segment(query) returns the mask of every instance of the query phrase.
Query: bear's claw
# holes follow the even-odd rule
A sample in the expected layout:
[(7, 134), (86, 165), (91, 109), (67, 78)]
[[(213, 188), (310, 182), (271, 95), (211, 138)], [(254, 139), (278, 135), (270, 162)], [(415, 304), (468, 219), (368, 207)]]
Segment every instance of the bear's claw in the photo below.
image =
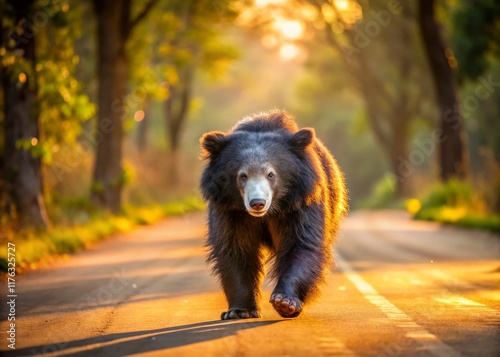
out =
[(290, 318), (299, 316), (302, 311), (302, 304), (300, 300), (296, 298), (293, 298), (281, 293), (276, 293), (271, 295), (270, 301), (273, 305), (274, 309), (283, 317)]
[(222, 313), (221, 315), (221, 319), (223, 320), (238, 319), (257, 318), (261, 317), (260, 313), (258, 310), (254, 310), (250, 311), (246, 309), (234, 308), (230, 308), (229, 310)]

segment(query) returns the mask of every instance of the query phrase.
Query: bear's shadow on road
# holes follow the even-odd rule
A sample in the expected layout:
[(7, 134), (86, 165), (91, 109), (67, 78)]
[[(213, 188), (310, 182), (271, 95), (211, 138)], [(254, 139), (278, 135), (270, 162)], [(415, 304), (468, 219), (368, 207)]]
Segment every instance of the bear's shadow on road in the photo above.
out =
[[(238, 331), (270, 325), (287, 320), (268, 320), (264, 321), (254, 320), (216, 320), (158, 329), (109, 334), (83, 339), (31, 347), (13, 351), (14, 353), (8, 355), (17, 356), (54, 354), (61, 356), (118, 356), (164, 350), (187, 345), (215, 340), (236, 335)], [(230, 341), (226, 340), (228, 352), (232, 350)]]

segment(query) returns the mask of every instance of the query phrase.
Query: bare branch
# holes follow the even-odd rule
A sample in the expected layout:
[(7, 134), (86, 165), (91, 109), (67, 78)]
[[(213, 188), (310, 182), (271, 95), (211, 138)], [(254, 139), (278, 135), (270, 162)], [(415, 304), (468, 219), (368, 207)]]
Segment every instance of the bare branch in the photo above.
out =
[(132, 20), (131, 21), (130, 19), (128, 32), (130, 33), (136, 25), (142, 21), (148, 14), (151, 10), (158, 2), (158, 0), (150, 0), (144, 7), (140, 13)]

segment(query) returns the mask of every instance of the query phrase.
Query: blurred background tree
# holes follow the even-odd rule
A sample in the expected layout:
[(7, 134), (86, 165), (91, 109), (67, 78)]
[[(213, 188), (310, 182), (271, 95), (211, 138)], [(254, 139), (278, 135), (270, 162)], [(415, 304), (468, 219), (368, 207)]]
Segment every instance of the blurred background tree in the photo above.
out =
[(161, 32), (163, 22), (171, 26), (165, 31), (166, 35), (159, 47), (160, 62), (172, 69), (176, 76), (169, 81), (167, 87), (169, 94), (164, 105), (164, 112), (166, 135), (170, 155), (169, 178), (169, 184), (178, 184), (179, 178), (178, 166), (180, 168), (179, 157), (180, 143), (182, 132), (192, 104), (195, 76), (197, 71), (204, 71), (214, 78), (220, 77), (225, 71), (229, 63), (237, 58), (237, 52), (234, 46), (225, 43), (220, 40), (217, 29), (232, 22), (238, 14), (231, 7), (231, 1), (190, 1), (165, 4), (164, 18), (168, 18), (172, 14), (176, 14), (175, 21), (161, 21), (158, 27)]
[[(452, 13), (451, 41), (455, 56), (459, 65), (457, 69), (459, 82), (465, 90), (466, 95), (473, 95), (482, 101), (476, 113), (469, 118), (472, 125), (470, 135), (473, 147), (471, 161), (472, 168), (476, 172), (484, 171), (482, 177), (490, 177), (489, 181), (493, 183), (492, 192), (489, 196), (490, 204), (496, 212), (500, 212), (500, 93), (498, 87), (500, 76), (500, 42), (499, 38), (500, 30), (500, 2), (484, 0), (476, 1), (460, 0)], [(478, 94), (478, 89), (483, 86), (483, 90)]]
[(36, 10), (35, 1), (10, 1), (2, 5), (2, 22), (1, 43), (5, 60), (2, 71), (4, 121), (3, 180), (2, 190), (3, 196), (2, 205), (14, 219), (18, 219), (21, 226), (47, 227), (49, 223), (43, 197), (43, 184), (41, 168), (41, 155), (38, 143), (41, 136), (39, 120), (40, 109), (37, 100), (38, 85), (36, 77), (35, 28), (33, 23), (25, 21), (26, 17), (32, 17)]
[(65, 2), (57, 2), (23, 1), (25, 2), (6, 3), (3, 8), (2, 25), (2, 74), (4, 87), (3, 118), (4, 122), (2, 134), (4, 165), (2, 185), (2, 208), (16, 215), (19, 224), (25, 226), (46, 227), (49, 223), (44, 203), (52, 200), (52, 189), (46, 185), (47, 168), (50, 168), (57, 180), (62, 180), (66, 172), (72, 169), (72, 163), (67, 160), (55, 160), (54, 155), (62, 147), (74, 147), (81, 132), (81, 123), (91, 118), (95, 111), (87, 96), (81, 93), (81, 84), (73, 77), (80, 58), (73, 51), (73, 43), (77, 37), (81, 35), (81, 13), (77, 11), (69, 13), (69, 5)]
[(466, 179), (468, 172), (468, 155), (466, 151), (466, 136), (462, 111), (458, 105), (457, 88), (453, 68), (457, 68), (457, 63), (452, 51), (445, 42), (440, 26), (437, 21), (435, 0), (419, 1), (419, 23), (423, 41), (436, 92), (438, 106), (440, 110), (439, 117), (439, 127), (442, 138), (439, 143), (439, 155), (440, 178), (445, 182), (453, 178)]
[(132, 1), (94, 0), (94, 9), (97, 20), (97, 48), (98, 106), (98, 120), (97, 127), (98, 135), (95, 159), (91, 197), (94, 203), (115, 213), (120, 212), (122, 204), (121, 198), (122, 190), (126, 177), (122, 165), (122, 152), (124, 108), (126, 98), (128, 91), (129, 65), (129, 57), (125, 47), (134, 29), (148, 14), (158, 1), (152, 0), (146, 2), (138, 13), (133, 14)]
[[(429, 79), (417, 64), (423, 60), (415, 27), (415, 12), (412, 7), (399, 4), (392, 6), (385, 1), (373, 1), (369, 3), (356, 3), (347, 7), (341, 2), (334, 2), (314, 0), (310, 2), (316, 7), (324, 28), (325, 37), (328, 44), (338, 52), (352, 84), (361, 97), (364, 103), (363, 115), (381, 148), (387, 156), (387, 161), (393, 176), (396, 197), (406, 197), (410, 192), (410, 183), (411, 173), (407, 165), (409, 158), (411, 130), (411, 125), (422, 112), (427, 98), (420, 86), (425, 86)], [(389, 25), (397, 27), (398, 31), (387, 29)]]

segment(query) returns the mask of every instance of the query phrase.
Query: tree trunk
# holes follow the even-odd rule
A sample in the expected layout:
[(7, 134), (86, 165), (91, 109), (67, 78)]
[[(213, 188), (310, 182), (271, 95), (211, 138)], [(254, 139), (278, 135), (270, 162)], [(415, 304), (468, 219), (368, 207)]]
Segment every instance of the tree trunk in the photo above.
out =
[(115, 213), (121, 210), (121, 193), (123, 184), (122, 175), (122, 151), (124, 103), (127, 94), (128, 72), (128, 61), (125, 51), (126, 38), (123, 29), (123, 17), (125, 3), (121, 1), (107, 0), (94, 0), (94, 6), (97, 18), (98, 56), (98, 62), (97, 67), (99, 83), (98, 92), (98, 132), (96, 140), (97, 144), (93, 176), (93, 181), (91, 198), (94, 203), (103, 208), (108, 209)]
[(169, 161), (168, 166), (168, 174), (167, 176), (168, 184), (175, 186), (179, 184), (180, 180), (180, 166), (179, 151), (182, 132), (183, 127), (188, 114), (192, 93), (192, 83), (194, 71), (194, 67), (188, 66), (179, 70), (179, 85), (171, 87), (170, 96), (165, 103), (165, 114), (167, 134), (167, 139), (170, 150), (168, 157)]
[(435, 4), (434, 0), (420, 0), (419, 5), (419, 25), (423, 40), (425, 50), (431, 71), (433, 75), (437, 98), (437, 102), (440, 109), (440, 128), (442, 131), (443, 139), (439, 147), (439, 157), (440, 177), (442, 181), (446, 181), (452, 178), (457, 178), (462, 179), (466, 177), (468, 172), (468, 161), (466, 153), (466, 136), (464, 128), (464, 122), (462, 114), (458, 104), (456, 85), (454, 77), (445, 53), (447, 47), (443, 38), (438, 24), (435, 17)]
[(130, 34), (134, 27), (147, 16), (147, 15), (159, 0), (149, 0), (135, 18), (131, 19), (131, 0), (94, 0), (94, 9), (97, 19), (98, 55), (98, 61), (97, 68), (99, 85), (98, 92), (98, 133), (96, 139), (97, 145), (93, 176), (93, 182), (91, 196), (92, 201), (99, 206), (115, 213), (121, 211), (121, 196), (123, 184), (122, 155), (122, 148), (123, 130), (122, 119), (125, 111), (124, 104), (126, 99), (128, 80), (128, 60), (125, 47)]
[(401, 198), (408, 197), (410, 190), (410, 177), (414, 174), (415, 168), (409, 160), (408, 155), (408, 143), (406, 134), (402, 134), (401, 136), (394, 136), (392, 144), (386, 148), (388, 149), (389, 163), (390, 167), (395, 179), (395, 197)]
[[(335, 37), (331, 30), (331, 25), (325, 18), (327, 40), (340, 55), (349, 74), (352, 78), (365, 103), (366, 117), (369, 125), (374, 134), (375, 138), (384, 151), (388, 160), (389, 168), (395, 179), (395, 189), (394, 196), (400, 198), (410, 194), (410, 177), (403, 168), (407, 164), (409, 142), (408, 144), (409, 125), (415, 114), (408, 102), (410, 88), (406, 85), (401, 85), (396, 92), (389, 90), (387, 79), (379, 75), (380, 68), (373, 65), (371, 56), (367, 49), (354, 54), (349, 55)], [(391, 62), (398, 74), (399, 78), (407, 78), (411, 69), (411, 59), (412, 53), (400, 52), (398, 56), (393, 56)], [(407, 45), (410, 40), (410, 27), (406, 24), (411, 23), (411, 19), (406, 19), (410, 16), (406, 12), (400, 15), (406, 17), (401, 20), (396, 42), (392, 44), (391, 48), (402, 44)], [(351, 48), (355, 48), (357, 34), (353, 31), (346, 31), (346, 35), (351, 43)]]
[[(22, 227), (28, 227), (45, 228), (49, 226), (49, 222), (43, 198), (43, 185), (41, 169), (41, 161), (39, 157), (34, 157), (29, 148), (33, 145), (39, 145), (39, 123), (36, 102), (35, 51), (35, 40), (34, 31), (29, 20), (22, 25), (23, 31), (16, 41), (16, 47), (12, 50), (18, 50), (29, 69), (29, 73), (24, 73), (20, 77), (14, 76), (4, 68), (3, 73), (4, 106), (5, 162), (5, 180), (8, 205), (15, 213)], [(9, 1), (9, 5), (14, 14), (14, 23), (18, 25), (23, 18), (30, 19), (33, 11), (34, 1), (14, 1)], [(19, 146), (24, 143), (30, 146)]]
[(173, 154), (177, 153), (179, 149), (182, 130), (189, 111), (189, 106), (192, 94), (192, 84), (194, 68), (191, 65), (180, 70), (179, 77), (179, 85), (170, 87), (170, 97), (166, 100), (165, 107), (165, 114), (167, 133), (167, 139), (169, 144), (170, 150)]

